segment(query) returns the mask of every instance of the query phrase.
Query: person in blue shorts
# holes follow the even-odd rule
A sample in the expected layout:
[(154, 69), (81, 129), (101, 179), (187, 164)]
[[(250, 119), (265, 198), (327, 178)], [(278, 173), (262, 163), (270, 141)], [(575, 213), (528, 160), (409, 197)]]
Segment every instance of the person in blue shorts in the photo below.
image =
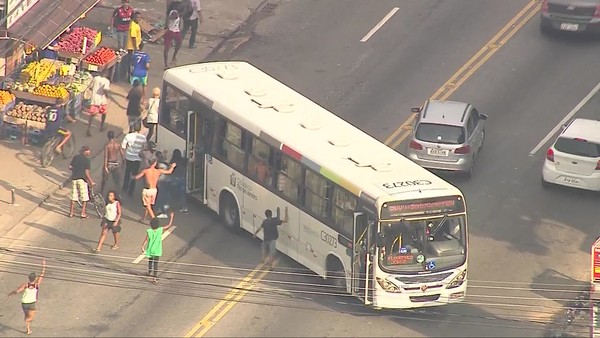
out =
[(142, 87), (142, 105), (145, 100), (145, 89), (147, 85), (147, 80), (148, 72), (150, 65), (150, 56), (146, 53), (142, 51), (143, 45), (141, 45), (139, 49), (133, 53), (131, 62), (132, 66), (132, 71), (131, 82), (132, 86), (135, 80), (139, 81)]

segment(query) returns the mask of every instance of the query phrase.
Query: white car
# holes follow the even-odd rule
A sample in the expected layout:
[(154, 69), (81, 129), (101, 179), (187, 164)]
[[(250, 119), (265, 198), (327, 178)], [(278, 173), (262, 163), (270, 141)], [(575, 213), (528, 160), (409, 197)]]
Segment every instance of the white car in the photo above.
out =
[(600, 191), (600, 121), (578, 118), (573, 120), (565, 126), (555, 142), (548, 150), (544, 161), (542, 183), (545, 187), (551, 184), (555, 184), (577, 188), (596, 191)]

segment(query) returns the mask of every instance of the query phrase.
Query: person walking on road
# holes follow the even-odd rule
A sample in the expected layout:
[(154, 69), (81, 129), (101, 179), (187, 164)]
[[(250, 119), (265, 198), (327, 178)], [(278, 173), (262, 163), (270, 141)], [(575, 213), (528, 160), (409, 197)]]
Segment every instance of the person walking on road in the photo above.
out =
[(155, 202), (158, 191), (157, 187), (158, 181), (161, 175), (164, 174), (168, 175), (172, 173), (176, 166), (175, 162), (171, 165), (169, 169), (161, 169), (157, 168), (157, 160), (155, 159), (148, 168), (141, 171), (135, 178), (136, 180), (142, 178), (140, 177), (145, 177), (146, 184), (142, 192), (142, 201), (145, 209), (143, 218), (140, 219), (141, 223), (145, 221), (147, 216), (149, 215), (151, 219), (156, 218), (155, 214), (153, 210), (153, 206)]
[(128, 134), (126, 134), (122, 142), (121, 146), (125, 151), (125, 171), (122, 190), (132, 197), (136, 183), (133, 178), (139, 171), (141, 160), (139, 154), (146, 143), (146, 137), (140, 133), (141, 127), (141, 122), (136, 122)]
[(120, 6), (114, 10), (111, 19), (111, 23), (110, 27), (116, 29), (117, 47), (118, 50), (124, 50), (127, 45), (127, 40), (129, 36), (130, 23), (134, 12), (133, 8), (129, 4), (129, 0), (122, 0)]
[(169, 69), (169, 64), (168, 60), (170, 48), (173, 46), (173, 42), (175, 42), (175, 48), (173, 56), (171, 62), (174, 63), (177, 61), (177, 55), (181, 46), (182, 42), (182, 38), (180, 28), (181, 23), (180, 16), (178, 11), (174, 9), (170, 11), (169, 15), (166, 20), (167, 30), (163, 38), (164, 42), (164, 49), (163, 56), (165, 69)]
[(138, 122), (141, 122), (142, 104), (143, 95), (140, 81), (136, 78), (132, 83), (132, 87), (128, 93), (127, 98), (128, 102), (126, 110), (127, 117), (129, 126), (130, 126)]
[(200, 0), (183, 0), (185, 8), (182, 12), (183, 23), (182, 32), (182, 40), (185, 39), (188, 30), (191, 30), (190, 34), (189, 43), (189, 48), (196, 48), (196, 38), (200, 24), (202, 23), (202, 18), (201, 5)]
[(89, 201), (89, 185), (95, 185), (94, 181), (91, 178), (90, 167), (91, 169), (91, 162), (90, 158), (91, 150), (89, 146), (85, 145), (81, 148), (80, 153), (72, 158), (69, 167), (72, 172), (71, 177), (72, 186), (71, 191), (71, 197), (69, 218), (74, 217), (74, 208), (77, 201), (80, 201), (82, 205), (81, 218), (88, 218), (86, 211), (87, 202)]
[(105, 209), (105, 213), (103, 218), (101, 222), (101, 234), (98, 243), (97, 247), (93, 252), (100, 252), (109, 230), (112, 231), (114, 238), (114, 243), (111, 249), (116, 251), (119, 247), (119, 234), (121, 231), (121, 227), (120, 222), (122, 213), (121, 204), (119, 200), (115, 191), (109, 191), (107, 195), (107, 203)]
[(125, 66), (125, 78), (129, 81), (131, 77), (131, 72), (132, 58), (134, 53), (139, 49), (142, 44), (142, 35), (141, 28), (139, 24), (139, 20), (141, 19), (141, 13), (137, 11), (133, 13), (132, 19), (129, 26), (128, 35), (126, 44), (127, 52), (128, 52), (122, 61)]
[[(148, 102), (148, 110), (147, 115), (145, 119), (146, 123), (145, 127), (149, 129), (148, 130), (147, 138), (150, 142), (155, 134), (159, 118), (160, 96), (161, 92), (160, 88), (156, 87), (152, 91), (152, 96)], [(157, 139), (153, 140), (156, 144)]]
[(106, 70), (101, 73), (93, 77), (91, 84), (91, 89), (92, 93), (91, 104), (89, 110), (89, 114), (88, 127), (86, 133), (87, 136), (91, 136), (91, 128), (92, 122), (95, 116), (99, 114), (101, 118), (100, 129), (101, 133), (105, 129), (105, 125), (107, 109), (107, 96), (110, 89), (110, 80), (106, 76)]
[(157, 285), (158, 266), (159, 260), (162, 255), (162, 234), (172, 226), (172, 222), (163, 227), (160, 227), (159, 220), (155, 218), (150, 221), (150, 229), (145, 230), (147, 233), (141, 248), (142, 253), (144, 253), (149, 260), (148, 267), (148, 276), (152, 278), (151, 282)]
[(115, 140), (115, 136), (114, 131), (107, 132), (108, 142), (105, 146), (104, 157), (104, 167), (102, 173), (101, 189), (101, 193), (103, 193), (106, 186), (106, 184), (111, 176), (116, 185), (118, 186), (120, 181), (119, 172), (124, 163), (125, 163), (124, 152), (120, 144)]
[(271, 265), (274, 259), (276, 252), (276, 241), (278, 238), (278, 231), (277, 226), (288, 222), (288, 210), (286, 206), (285, 210), (284, 219), (282, 220), (273, 217), (272, 211), (268, 209), (265, 212), (266, 219), (262, 223), (261, 225), (254, 234), (254, 238), (262, 229), (264, 232), (263, 242), (262, 246), (263, 260), (262, 262), (266, 265)]
[(32, 332), (31, 327), (31, 322), (34, 320), (36, 312), (36, 304), (38, 300), (38, 292), (44, 276), (46, 268), (46, 262), (44, 258), (42, 261), (42, 270), (39, 276), (34, 273), (30, 273), (28, 277), (28, 282), (22, 284), (15, 290), (9, 293), (8, 297), (21, 293), (23, 293), (21, 300), (23, 312), (24, 312), (24, 318), (26, 329), (26, 334), (30, 336)]

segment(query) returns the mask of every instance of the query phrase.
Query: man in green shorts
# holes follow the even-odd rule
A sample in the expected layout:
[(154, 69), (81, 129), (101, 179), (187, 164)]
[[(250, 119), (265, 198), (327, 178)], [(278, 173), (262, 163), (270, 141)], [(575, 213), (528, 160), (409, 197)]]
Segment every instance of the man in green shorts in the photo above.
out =
[(147, 85), (147, 80), (148, 72), (150, 65), (150, 56), (146, 53), (142, 51), (143, 46), (140, 46), (140, 49), (139, 49), (133, 53), (131, 62), (132, 66), (131, 79), (131, 85), (137, 79), (140, 83), (142, 87), (142, 105), (145, 101), (145, 89)]

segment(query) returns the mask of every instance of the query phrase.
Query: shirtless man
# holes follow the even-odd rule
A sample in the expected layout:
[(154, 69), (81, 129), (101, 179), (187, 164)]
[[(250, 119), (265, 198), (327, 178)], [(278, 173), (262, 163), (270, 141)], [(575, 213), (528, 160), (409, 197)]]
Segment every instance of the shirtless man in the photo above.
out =
[(154, 159), (149, 168), (143, 170), (133, 178), (137, 180), (145, 176), (146, 185), (142, 191), (142, 199), (145, 210), (144, 215), (140, 222), (144, 222), (149, 214), (151, 219), (155, 219), (155, 214), (152, 208), (155, 202), (158, 191), (157, 186), (160, 175), (165, 174), (171, 174), (176, 166), (176, 163), (172, 163), (169, 169), (156, 169), (157, 159)]
[(115, 136), (114, 131), (108, 131), (107, 136), (109, 141), (105, 146), (104, 165), (104, 169), (102, 173), (101, 190), (103, 194), (107, 181), (108, 183), (109, 176), (112, 176), (113, 180), (118, 187), (119, 183), (119, 171), (121, 167), (125, 162), (124, 156), (124, 152), (120, 144), (115, 140)]

